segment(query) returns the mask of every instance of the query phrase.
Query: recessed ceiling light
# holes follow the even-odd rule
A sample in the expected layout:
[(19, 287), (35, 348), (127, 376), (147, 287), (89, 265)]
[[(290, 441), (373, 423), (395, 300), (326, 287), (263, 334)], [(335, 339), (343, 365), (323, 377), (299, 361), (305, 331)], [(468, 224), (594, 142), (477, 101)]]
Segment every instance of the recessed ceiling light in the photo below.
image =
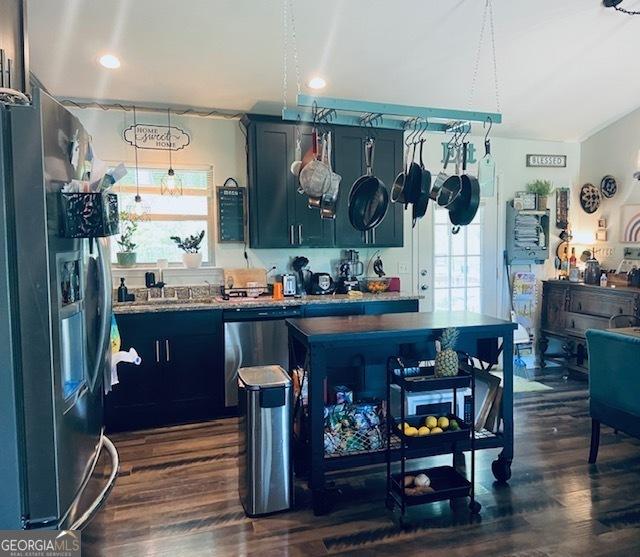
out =
[(316, 76), (309, 80), (308, 85), (311, 89), (323, 89), (326, 85), (326, 81), (322, 77)]
[(121, 64), (119, 59), (117, 56), (110, 54), (105, 54), (99, 58), (99, 63), (104, 67), (110, 69), (115, 69), (119, 68)]

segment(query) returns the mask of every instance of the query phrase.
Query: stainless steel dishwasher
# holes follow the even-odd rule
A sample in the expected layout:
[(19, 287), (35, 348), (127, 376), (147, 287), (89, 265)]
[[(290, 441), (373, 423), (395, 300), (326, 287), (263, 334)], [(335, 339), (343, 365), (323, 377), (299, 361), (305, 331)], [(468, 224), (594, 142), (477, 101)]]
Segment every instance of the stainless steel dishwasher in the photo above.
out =
[(284, 370), (289, 370), (288, 355), (288, 335), (285, 319), (303, 316), (301, 306), (273, 306), (260, 308), (235, 308), (225, 309), (223, 314), (225, 334), (225, 407), (234, 407), (238, 405), (237, 386), (237, 372), (240, 367), (249, 367), (271, 365), (280, 365)]

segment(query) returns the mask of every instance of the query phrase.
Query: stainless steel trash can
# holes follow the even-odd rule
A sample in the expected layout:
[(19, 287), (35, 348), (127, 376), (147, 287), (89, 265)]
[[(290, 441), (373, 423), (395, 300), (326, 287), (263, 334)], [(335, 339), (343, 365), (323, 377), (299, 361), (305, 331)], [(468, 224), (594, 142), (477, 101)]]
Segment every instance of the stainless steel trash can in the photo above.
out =
[(279, 365), (239, 368), (238, 373), (238, 392), (240, 420), (239, 475), (239, 491), (242, 504), (247, 515), (253, 517), (290, 509), (292, 505), (293, 485), (291, 458), (291, 380), (287, 374)]

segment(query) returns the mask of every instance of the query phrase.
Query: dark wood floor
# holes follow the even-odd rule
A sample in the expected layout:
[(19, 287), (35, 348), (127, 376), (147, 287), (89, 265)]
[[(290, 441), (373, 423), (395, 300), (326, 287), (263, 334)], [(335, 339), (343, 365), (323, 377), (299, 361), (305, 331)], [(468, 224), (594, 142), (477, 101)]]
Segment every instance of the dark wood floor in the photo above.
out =
[(395, 525), (384, 506), (384, 474), (382, 468), (355, 471), (337, 478), (337, 484), (346, 486), (333, 514), (314, 518), (303, 485), (299, 487), (298, 510), (257, 520), (245, 518), (237, 496), (237, 427), (235, 419), (113, 436), (121, 457), (121, 474), (106, 506), (83, 533), (84, 555), (117, 556), (290, 556), (351, 555), (356, 556), (403, 555), (549, 557), (572, 556), (640, 556), (640, 442), (604, 428), (598, 465), (587, 465), (589, 430), (586, 383), (549, 376), (543, 379), (555, 390), (516, 395), (516, 455), (513, 465), (513, 477), (508, 487), (495, 485), (489, 468), (496, 451), (479, 453), (478, 497), (483, 506), (482, 515), (471, 523), (465, 504), (452, 511), (446, 502), (415, 508), (416, 525), (404, 530)]

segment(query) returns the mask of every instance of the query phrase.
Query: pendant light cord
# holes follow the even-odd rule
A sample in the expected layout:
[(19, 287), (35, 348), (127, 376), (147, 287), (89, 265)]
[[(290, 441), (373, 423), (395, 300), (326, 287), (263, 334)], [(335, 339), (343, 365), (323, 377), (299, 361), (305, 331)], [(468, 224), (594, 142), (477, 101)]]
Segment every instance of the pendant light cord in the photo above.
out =
[(137, 133), (137, 121), (136, 108), (134, 104), (133, 108), (134, 130), (134, 150), (135, 156), (136, 178), (136, 197), (139, 198), (139, 186), (138, 163), (138, 156)]
[(172, 156), (171, 135), (171, 113), (170, 108), (167, 108), (168, 122), (168, 140), (169, 162), (169, 170), (173, 170), (172, 167)]

